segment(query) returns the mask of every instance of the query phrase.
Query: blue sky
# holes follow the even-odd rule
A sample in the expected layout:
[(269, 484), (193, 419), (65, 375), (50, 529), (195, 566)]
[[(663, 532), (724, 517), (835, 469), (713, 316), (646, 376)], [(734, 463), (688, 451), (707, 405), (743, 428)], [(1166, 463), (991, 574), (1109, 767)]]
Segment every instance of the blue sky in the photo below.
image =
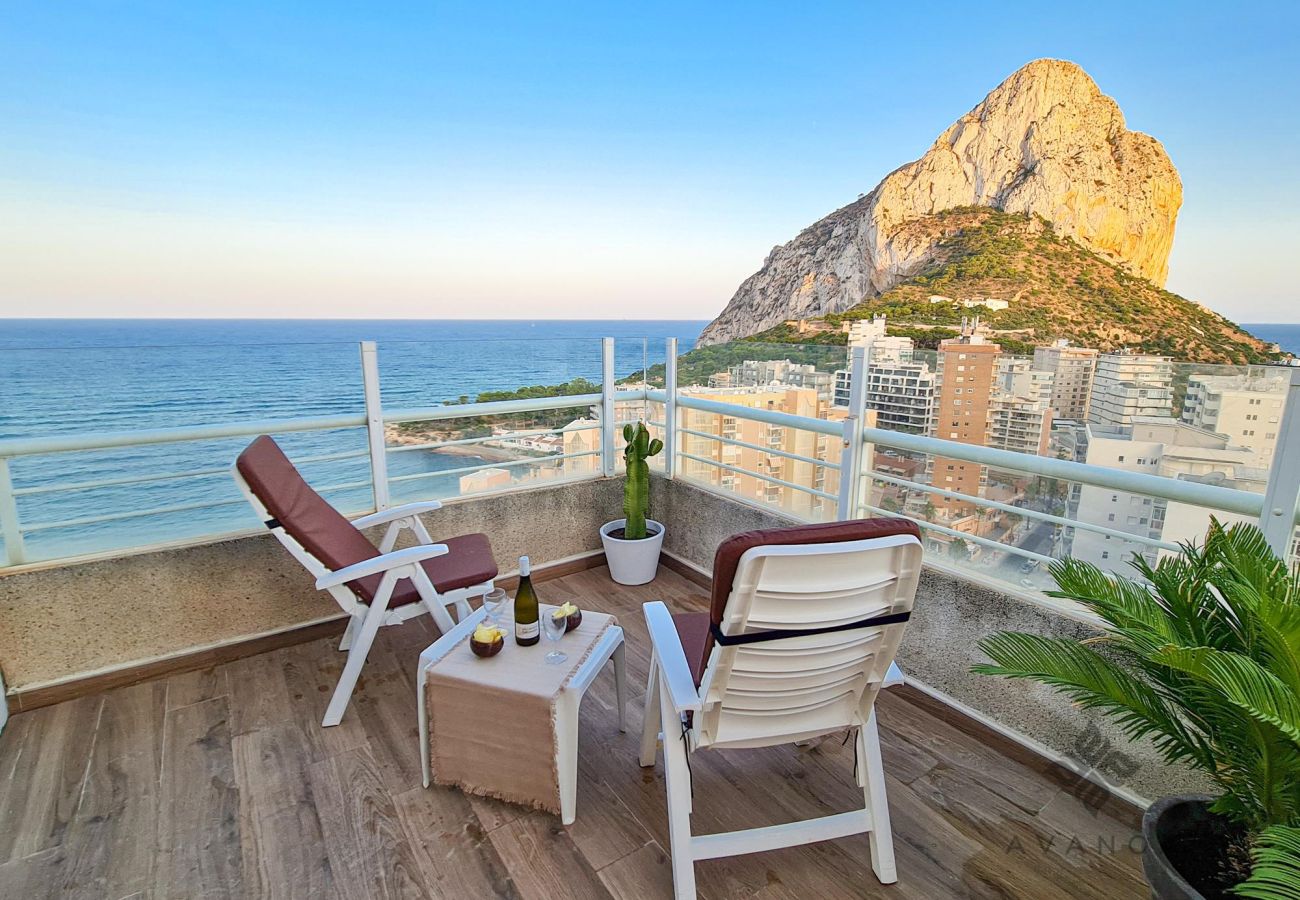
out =
[(925, 151), (937, 135), (1021, 64), (1044, 55), (1073, 59), (1121, 104), (1130, 126), (1159, 137), (1181, 172), (1185, 191), (1168, 286), (1242, 321), (1300, 321), (1297, 279), (1300, 16), (1290, 7), (1164, 4), (896, 4), (645, 4), (23, 3), (8, 3), (0, 36), (0, 315), (710, 318), (772, 248)]

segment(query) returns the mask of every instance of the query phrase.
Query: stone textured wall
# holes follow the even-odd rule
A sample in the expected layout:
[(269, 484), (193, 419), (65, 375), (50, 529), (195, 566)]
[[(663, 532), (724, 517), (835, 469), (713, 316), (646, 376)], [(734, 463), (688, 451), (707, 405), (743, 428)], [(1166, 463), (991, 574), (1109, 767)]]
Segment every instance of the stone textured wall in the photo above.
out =
[[(929, 566), (923, 573), (913, 615), (897, 659), (906, 674), (1002, 724), (1005, 728), (1035, 740), (1061, 754), (1069, 755), (1091, 722), (1096, 724), (1114, 749), (1128, 756), (1139, 768), (1120, 785), (1138, 796), (1149, 798), (1185, 790), (1202, 790), (1206, 786), (1192, 772), (1164, 765), (1150, 745), (1134, 745), (1098, 714), (1076, 709), (1069, 700), (1036, 683), (987, 678), (970, 673), (970, 666), (984, 660), (975, 643), (984, 636), (999, 630), (1015, 630), (1081, 640), (1098, 632), (1074, 618)], [(654, 478), (651, 505), (656, 518), (666, 523), (665, 550), (710, 571), (717, 544), (733, 533), (793, 524), (779, 514), (735, 502), (683, 481)]]
[[(0, 576), (0, 659), (9, 689), (17, 689), (280, 630), (342, 614), (329, 595), (316, 591), (308, 574), (270, 534)], [(528, 554), (536, 565), (600, 549), (598, 527), (621, 510), (621, 480), (612, 478), (451, 502), (424, 518), (434, 537), (479, 531), (490, 534), (501, 571), (515, 570), (519, 555)]]

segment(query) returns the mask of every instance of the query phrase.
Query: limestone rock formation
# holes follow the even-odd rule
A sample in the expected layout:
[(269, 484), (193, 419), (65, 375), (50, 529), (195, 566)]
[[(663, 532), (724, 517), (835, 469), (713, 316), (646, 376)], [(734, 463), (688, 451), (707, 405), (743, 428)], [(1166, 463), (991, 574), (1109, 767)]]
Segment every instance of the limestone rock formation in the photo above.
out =
[(743, 283), (720, 315), (702, 332), (701, 343), (715, 343), (749, 335), (787, 320), (843, 311), (886, 290), (925, 267), (938, 235), (906, 225), (938, 212), (963, 206), (982, 206), (1042, 216), (1061, 234), (1163, 287), (1182, 190), (1178, 173), (1160, 143), (1148, 135), (1128, 130), (1118, 105), (1076, 63), (1042, 58), (1019, 69), (944, 132), (923, 157), (892, 172), (869, 194), (820, 220), (769, 254), (762, 268)]

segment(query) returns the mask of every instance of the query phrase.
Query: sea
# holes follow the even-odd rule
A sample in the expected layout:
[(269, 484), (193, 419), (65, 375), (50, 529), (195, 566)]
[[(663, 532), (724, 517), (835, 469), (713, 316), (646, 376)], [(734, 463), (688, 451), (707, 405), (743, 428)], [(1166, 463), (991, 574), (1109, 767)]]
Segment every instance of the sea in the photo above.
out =
[[(0, 319), (0, 439), (131, 431), (360, 413), (364, 408), (359, 341), (376, 341), (381, 392), (385, 410), (428, 408), (475, 398), (482, 392), (554, 385), (577, 378), (601, 382), (603, 337), (615, 338), (615, 371), (620, 380), (664, 360), (667, 337), (676, 337), (682, 354), (692, 348), (705, 321), (569, 320), (522, 321), (480, 320), (102, 320)], [(228, 469), (247, 437), (14, 458), (10, 464), (28, 561), (198, 538), (255, 526), (257, 522), (232, 483)], [(492, 461), (471, 453), (417, 452), (389, 453), (389, 476), (429, 475), (396, 484), (396, 499), (455, 496), (460, 474), (436, 474)], [(314, 485), (352, 485), (324, 492), (339, 507), (353, 512), (371, 507), (368, 461), (361, 457), (305, 463), (302, 470)], [(276, 435), (293, 458), (326, 456), (366, 449), (363, 428)], [(141, 477), (194, 472), (200, 476), (139, 481)], [(75, 485), (108, 480), (121, 483), (79, 489)], [(128, 513), (159, 509), (171, 511), (142, 517)]]
[[(616, 374), (621, 379), (664, 360), (666, 338), (677, 337), (682, 354), (692, 348), (705, 321), (565, 320), (526, 321), (474, 320), (0, 320), (0, 439), (116, 432), (359, 413), (364, 409), (358, 341), (376, 341), (384, 409), (421, 409), (474, 398), (482, 392), (554, 385), (577, 378), (601, 380), (601, 338), (615, 337)], [(247, 437), (15, 458), (10, 464), (27, 560), (38, 560), (190, 539), (257, 525), (227, 471)], [(455, 496), (460, 473), (439, 474), (492, 461), (467, 450), (461, 453), (422, 451), (389, 453), (389, 477), (422, 476), (394, 483), (394, 499)], [(368, 461), (361, 456), (304, 463), (302, 469), (315, 486), (344, 485), (323, 492), (343, 510), (358, 511), (371, 507)], [(355, 428), (278, 435), (290, 456), (311, 458), (366, 450), (365, 431)], [(1246, 324), (1251, 332), (1300, 356), (1300, 324)], [(159, 509), (168, 511), (141, 517), (131, 513)], [(198, 472), (198, 476), (138, 480)]]

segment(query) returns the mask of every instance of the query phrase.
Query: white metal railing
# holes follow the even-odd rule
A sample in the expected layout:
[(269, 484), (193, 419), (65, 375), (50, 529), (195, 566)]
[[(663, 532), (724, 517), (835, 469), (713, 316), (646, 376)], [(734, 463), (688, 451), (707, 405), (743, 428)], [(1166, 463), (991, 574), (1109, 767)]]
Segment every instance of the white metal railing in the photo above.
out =
[[(663, 403), (663, 420), (648, 423), (660, 429), (665, 445), (664, 475), (678, 478), (683, 460), (711, 467), (728, 476), (748, 476), (773, 488), (805, 494), (842, 520), (866, 513), (905, 516), (934, 532), (1038, 561), (1050, 559), (1047, 555), (982, 535), (973, 535), (918, 516), (869, 504), (862, 488), (872, 481), (1056, 526), (1097, 533), (1157, 549), (1177, 549), (1173, 543), (1051, 512), (954, 491), (924, 481), (872, 469), (867, 454), (881, 447), (988, 467), (998, 471), (1120, 491), (1257, 518), (1275, 547), (1286, 548), (1294, 531), (1300, 487), (1300, 370), (1293, 373), (1267, 493), (1261, 494), (1211, 484), (1120, 470), (867, 426), (852, 411), (864, 408), (865, 360), (861, 349), (852, 353), (850, 413), (840, 422), (718, 401), (678, 389), (676, 340), (666, 342), (665, 390), (616, 389), (613, 340), (602, 342), (602, 388), (599, 393), (385, 411), (381, 404), (376, 345), (362, 342), (363, 411), (355, 414), (229, 423), (180, 428), (0, 440), (0, 529), (9, 566), (25, 563), (24, 535), (87, 524), (237, 505), (242, 499), (218, 499), (129, 510), (105, 510), (71, 518), (22, 522), (17, 499), (24, 496), (224, 476), (225, 466), (157, 472), (36, 485), (15, 485), (9, 461), (25, 457), (271, 434), (365, 428), (366, 448), (298, 457), (298, 463), (369, 459), (369, 479), (326, 485), (321, 490), (370, 487), (375, 509), (389, 505), (391, 486), (434, 477), (592, 457), (600, 460), (584, 478), (616, 474), (620, 403)], [(597, 449), (493, 462), (422, 473), (389, 475), (387, 455), (594, 430), (600, 432)], [(570, 408), (598, 410), (597, 423), (528, 430), (388, 447), (384, 428), (399, 424), (501, 416)], [(681, 424), (687, 410), (809, 433), (824, 441), (825, 458)], [(770, 465), (747, 469), (685, 448), (684, 437), (752, 451), (838, 476), (838, 491), (826, 490), (817, 474), (807, 484), (774, 474)]]
[[(364, 413), (237, 422), (197, 426), (0, 440), (0, 533), (5, 551), (0, 567), (28, 563), (25, 536), (60, 529), (187, 512), (218, 509), (245, 503), (242, 498), (216, 498), (37, 521), (22, 521), (17, 502), (19, 497), (229, 476), (229, 465), (22, 486), (14, 485), (11, 460), (68, 453), (142, 447), (255, 436), (365, 428), (368, 448), (295, 457), (296, 464), (366, 458), (369, 463), (369, 478), (319, 485), (320, 492), (370, 488), (374, 510), (390, 506), (390, 486), (435, 477), (458, 476), (488, 469), (506, 469), (605, 455), (614, 423), (545, 429), (525, 429), (475, 438), (430, 442), (414, 445), (387, 446), (385, 427), (393, 424), (445, 421), (474, 417), (495, 417), (568, 408), (598, 408), (612, 412), (615, 401), (644, 399), (644, 391), (618, 391), (609, 378), (598, 393), (384, 411), (381, 404), (377, 352), (374, 342), (360, 343)], [(602, 431), (602, 449), (558, 454), (553, 453), (404, 475), (389, 476), (387, 454), (451, 446), (476, 444), (597, 429)], [(605, 372), (613, 372), (613, 339), (603, 343)], [(604, 469), (598, 468), (586, 477), (598, 477)], [(222, 537), (219, 530), (203, 537)], [(141, 548), (121, 547), (116, 552)]]

